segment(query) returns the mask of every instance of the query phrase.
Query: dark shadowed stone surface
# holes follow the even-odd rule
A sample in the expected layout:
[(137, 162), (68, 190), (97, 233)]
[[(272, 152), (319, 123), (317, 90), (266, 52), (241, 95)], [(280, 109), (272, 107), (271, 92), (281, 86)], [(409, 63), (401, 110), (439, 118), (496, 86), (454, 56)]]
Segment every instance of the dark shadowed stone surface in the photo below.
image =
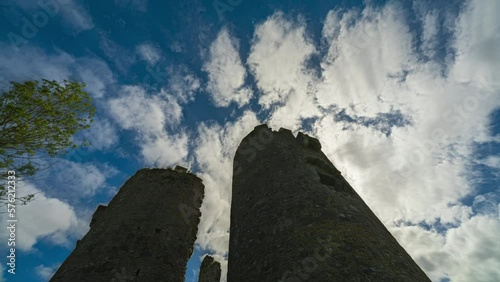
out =
[(285, 282), (314, 281), (324, 282), (337, 281), (413, 281), (417, 282), (430, 281), (425, 274), (395, 239), (323, 153), (319, 140), (300, 133), (295, 139), (287, 130), (273, 131), (265, 125), (260, 125), (243, 139), (236, 153), (234, 161), (228, 267), (228, 282), (280, 281)]
[(201, 179), (192, 174), (166, 169), (142, 169), (127, 181), (107, 207), (99, 206), (92, 219), (91, 228), (58, 270), (50, 281), (121, 281), (153, 281), (184, 282), (187, 262), (192, 254), (200, 216), (200, 208), (204, 193), (204, 188)]
[(206, 255), (200, 267), (200, 271), (199, 278), (198, 282), (220, 282), (221, 274), (221, 266), (219, 262), (215, 261), (213, 257)]

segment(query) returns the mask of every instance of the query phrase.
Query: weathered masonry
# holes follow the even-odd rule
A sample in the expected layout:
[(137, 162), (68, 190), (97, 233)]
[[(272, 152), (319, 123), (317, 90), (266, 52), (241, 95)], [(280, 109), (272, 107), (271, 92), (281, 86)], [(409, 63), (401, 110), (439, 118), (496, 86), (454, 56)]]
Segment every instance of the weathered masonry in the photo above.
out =
[(107, 206), (99, 206), (93, 216), (88, 233), (77, 244), (75, 249), (65, 261), (50, 281), (157, 281), (184, 282), (187, 262), (192, 254), (200, 216), (200, 208), (204, 194), (202, 180), (180, 168), (175, 169), (142, 169), (129, 179)]
[(431, 281), (400, 245), (323, 153), (319, 140), (300, 133), (295, 138), (290, 130), (284, 129), (273, 131), (265, 125), (260, 125), (244, 138), (237, 150), (234, 160), (228, 269), (228, 282), (281, 281), (285, 282), (312, 281), (413, 281), (417, 282)]
[(198, 282), (220, 282), (221, 274), (221, 266), (219, 262), (215, 261), (213, 257), (207, 255), (203, 260), (200, 267), (199, 278)]

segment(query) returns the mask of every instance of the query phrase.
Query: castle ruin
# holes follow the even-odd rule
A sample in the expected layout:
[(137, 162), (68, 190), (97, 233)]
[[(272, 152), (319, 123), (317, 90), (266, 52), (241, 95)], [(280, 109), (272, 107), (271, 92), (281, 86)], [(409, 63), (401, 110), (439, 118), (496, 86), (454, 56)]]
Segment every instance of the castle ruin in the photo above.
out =
[(201, 214), (200, 208), (204, 194), (204, 187), (201, 180), (193, 174), (167, 169), (141, 169), (127, 181), (107, 206), (99, 206), (93, 216), (88, 233), (78, 242), (74, 250), (61, 266), (50, 281), (54, 282), (85, 281), (184, 281), (187, 262), (191, 256), (196, 238), (197, 228)]
[(430, 281), (425, 274), (407, 253), (323, 153), (319, 141), (299, 132), (296, 138), (289, 129), (273, 131), (265, 125), (260, 125), (244, 138), (237, 150), (234, 160), (228, 268), (228, 282), (281, 281), (285, 282), (312, 281), (413, 281), (417, 282)]
[[(243, 139), (234, 156), (227, 282), (281, 281), (285, 282), (316, 281), (320, 282), (343, 281), (403, 281), (414, 282), (431, 281), (406, 252), (323, 153), (318, 140), (300, 132), (296, 137), (287, 129), (273, 131), (264, 124), (257, 127)], [(182, 167), (174, 169), (144, 169), (137, 172), (120, 190), (107, 207), (99, 206), (92, 219), (90, 230), (55, 274), (51, 281), (154, 281), (183, 282), (185, 278), (186, 264), (193, 251), (204, 188), (201, 180)], [(220, 264), (207, 255), (201, 265), (199, 282), (220, 281)]]

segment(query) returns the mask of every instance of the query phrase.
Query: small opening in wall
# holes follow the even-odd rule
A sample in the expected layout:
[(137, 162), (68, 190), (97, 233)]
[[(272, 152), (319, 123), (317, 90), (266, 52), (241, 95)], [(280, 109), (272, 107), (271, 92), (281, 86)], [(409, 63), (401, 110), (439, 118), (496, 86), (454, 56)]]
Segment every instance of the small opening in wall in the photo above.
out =
[(157, 234), (161, 232), (161, 229), (157, 228), (155, 229), (155, 233), (157, 233)]
[(331, 176), (325, 174), (319, 173), (318, 174), (320, 178), (320, 181), (322, 184), (330, 186), (335, 187), (335, 186), (337, 182), (335, 178)]
[(335, 177), (325, 174), (318, 172), (317, 172), (320, 178), (320, 182), (325, 185), (331, 186), (335, 191), (353, 194), (355, 192), (354, 191), (346, 181), (340, 177)]

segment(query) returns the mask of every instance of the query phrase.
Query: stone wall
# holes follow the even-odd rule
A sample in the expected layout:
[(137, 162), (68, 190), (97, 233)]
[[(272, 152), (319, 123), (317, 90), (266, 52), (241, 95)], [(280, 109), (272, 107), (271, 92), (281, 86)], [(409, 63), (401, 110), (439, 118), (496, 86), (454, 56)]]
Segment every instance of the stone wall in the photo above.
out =
[(204, 194), (204, 187), (200, 178), (181, 169), (142, 169), (127, 181), (107, 207), (99, 206), (92, 219), (90, 231), (77, 243), (75, 248), (50, 281), (155, 281), (184, 282), (187, 262), (192, 254), (200, 216), (200, 208)]
[(198, 282), (220, 282), (221, 274), (221, 266), (219, 262), (215, 261), (213, 257), (207, 255), (203, 260), (200, 267), (199, 278)]
[(319, 141), (300, 132), (295, 138), (290, 130), (282, 129), (274, 132), (265, 125), (261, 125), (244, 138), (237, 150), (234, 161), (228, 268), (228, 282), (263, 281), (412, 281), (418, 282), (430, 281), (424, 273), (400, 245), (323, 153)]

